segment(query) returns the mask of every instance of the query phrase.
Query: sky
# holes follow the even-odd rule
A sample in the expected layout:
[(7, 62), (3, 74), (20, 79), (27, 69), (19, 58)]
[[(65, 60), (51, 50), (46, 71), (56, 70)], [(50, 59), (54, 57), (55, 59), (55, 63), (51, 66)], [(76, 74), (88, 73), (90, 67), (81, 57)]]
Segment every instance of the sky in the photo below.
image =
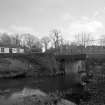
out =
[(0, 32), (17, 33), (31, 33), (38, 37), (48, 36), (49, 32), (54, 29), (57, 29), (61, 31), (64, 38), (64, 39), (73, 41), (75, 34), (83, 32), (88, 33), (90, 33), (95, 38), (99, 38), (100, 36), (105, 34), (105, 0), (0, 0)]

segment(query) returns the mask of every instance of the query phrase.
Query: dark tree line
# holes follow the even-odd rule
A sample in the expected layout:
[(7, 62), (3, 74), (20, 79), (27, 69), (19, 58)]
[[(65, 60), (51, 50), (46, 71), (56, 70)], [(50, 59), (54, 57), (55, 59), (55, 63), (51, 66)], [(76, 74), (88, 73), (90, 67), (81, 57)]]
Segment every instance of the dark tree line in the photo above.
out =
[(41, 44), (40, 40), (36, 37), (33, 35), (28, 33), (22, 34), (18, 34), (10, 35), (7, 33), (1, 33), (0, 36), (0, 46), (5, 46), (12, 47), (10, 46), (15, 47), (21, 47), (34, 48), (32, 47), (41, 48), (42, 47)]

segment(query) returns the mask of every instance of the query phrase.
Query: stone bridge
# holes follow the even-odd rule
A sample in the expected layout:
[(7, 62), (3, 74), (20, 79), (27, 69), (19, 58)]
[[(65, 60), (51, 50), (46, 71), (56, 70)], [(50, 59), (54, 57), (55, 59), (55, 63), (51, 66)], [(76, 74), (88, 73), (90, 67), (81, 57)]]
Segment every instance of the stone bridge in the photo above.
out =
[(86, 54), (80, 54), (76, 55), (56, 55), (57, 62), (58, 60), (60, 63), (60, 70), (64, 71), (66, 73), (78, 73), (85, 72), (86, 71), (86, 67), (85, 64), (86, 66), (85, 62), (86, 58)]
[(85, 68), (87, 68), (85, 66), (86, 54), (82, 54), (72, 55), (54, 55), (43, 53), (33, 53), (29, 54), (0, 54), (0, 58), (4, 57), (2, 58), (8, 57), (19, 58), (19, 57), (28, 59), (32, 61), (32, 59), (34, 63), (33, 57), (34, 58), (35, 55), (42, 56), (54, 56), (59, 63), (60, 65), (60, 70), (65, 73), (75, 73), (82, 72), (86, 70)]

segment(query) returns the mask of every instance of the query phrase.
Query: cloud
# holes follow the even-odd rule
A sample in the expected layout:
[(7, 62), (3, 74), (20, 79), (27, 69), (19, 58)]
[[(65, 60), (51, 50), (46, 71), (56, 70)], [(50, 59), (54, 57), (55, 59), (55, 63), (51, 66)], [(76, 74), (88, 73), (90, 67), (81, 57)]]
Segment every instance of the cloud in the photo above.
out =
[(93, 18), (99, 16), (101, 14), (99, 13), (101, 12), (97, 11), (93, 14)]
[(12, 32), (7, 29), (1, 28), (0, 29), (0, 36), (2, 32), (3, 33), (8, 33), (9, 35), (14, 34)]
[(90, 20), (87, 16), (83, 16), (79, 18), (81, 19), (79, 20), (84, 21), (89, 21)]
[(82, 32), (89, 33), (94, 37), (95, 34), (95, 39), (99, 38), (101, 34), (105, 33), (104, 29), (104, 25), (101, 21), (89, 18), (85, 16), (81, 16), (83, 17), (75, 18), (75, 20), (71, 21), (69, 21), (69, 24), (65, 27), (64, 27), (63, 31), (65, 36), (63, 37), (68, 40), (68, 38), (71, 42), (72, 41), (75, 39), (75, 34), (82, 33)]
[(95, 33), (100, 30), (104, 28), (103, 24), (102, 23), (102, 22), (94, 20), (92, 21), (77, 21), (79, 20), (75, 21), (71, 23), (70, 24), (68, 30), (72, 33), (77, 33), (84, 32), (91, 33)]
[(103, 8), (101, 8), (94, 12), (92, 16), (93, 19), (99, 18), (102, 17), (100, 18), (105, 18), (105, 7)]
[(16, 33), (28, 33), (35, 34), (36, 33), (33, 28), (29, 27), (20, 26), (12, 25), (11, 25), (9, 29), (10, 29), (11, 32)]
[(2, 29), (1, 27), (0, 32), (1, 33), (9, 32), (5, 29)]
[(74, 19), (74, 17), (69, 13), (64, 13), (62, 16), (62, 20), (65, 21), (75, 20)]
[[(67, 13), (63, 15), (63, 19), (65, 22), (65, 24), (67, 24), (66, 29), (64, 30), (69, 31), (67, 32), (72, 34), (84, 32), (91, 33), (95, 33), (105, 28), (104, 27), (104, 26), (102, 22), (97, 19), (96, 19), (92, 17), (90, 18), (86, 16), (82, 16), (80, 17), (74, 18), (74, 16), (73, 16), (69, 13)], [(94, 17), (99, 14), (99, 13), (97, 10), (94, 15)], [(68, 23), (66, 23), (67, 21)]]

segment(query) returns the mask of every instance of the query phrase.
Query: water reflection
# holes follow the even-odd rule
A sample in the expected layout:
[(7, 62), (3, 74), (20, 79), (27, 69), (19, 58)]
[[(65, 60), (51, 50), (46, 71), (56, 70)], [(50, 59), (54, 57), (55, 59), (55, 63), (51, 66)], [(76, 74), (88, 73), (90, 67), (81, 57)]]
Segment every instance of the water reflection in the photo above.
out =
[[(47, 93), (52, 92), (57, 90), (62, 91), (69, 89), (72, 89), (72, 92), (81, 93), (82, 90), (83, 92), (83, 88), (79, 87), (79, 83), (78, 79), (76, 75), (67, 75), (65, 76), (51, 77), (37, 78), (32, 79), (34, 78), (20, 79), (13, 79), (15, 80), (9, 79), (1, 79), (0, 82), (1, 83), (0, 88), (0, 105), (8, 105), (12, 102), (19, 101), (21, 100), (21, 97), (34, 94), (35, 94), (37, 90), (38, 91), (37, 89), (39, 89)], [(45, 93), (42, 94), (45, 95)]]
[(45, 97), (46, 95), (47, 97), (47, 94), (43, 92), (38, 89), (34, 89), (24, 88), (23, 90), (17, 91), (16, 91), (12, 93), (5, 94), (0, 96), (0, 105), (9, 105), (19, 102), (17, 103), (24, 101), (24, 100), (23, 96), (24, 97), (35, 95), (40, 95)]
[(54, 77), (50, 77), (36, 78), (32, 79), (34, 78), (17, 79), (0, 79), (0, 84), (1, 82), (0, 87), (0, 91), (1, 89), (0, 95), (1, 93), (1, 92), (5, 90), (8, 91), (6, 90), (11, 90), (11, 91), (23, 89), (24, 87), (29, 88), (35, 89), (38, 88), (42, 90), (47, 92), (49, 91), (53, 91), (57, 89), (61, 90), (66, 89), (72, 88), (73, 87), (78, 83), (80, 82), (77, 76), (73, 74), (73, 76), (71, 73), (70, 75), (62, 76)]

